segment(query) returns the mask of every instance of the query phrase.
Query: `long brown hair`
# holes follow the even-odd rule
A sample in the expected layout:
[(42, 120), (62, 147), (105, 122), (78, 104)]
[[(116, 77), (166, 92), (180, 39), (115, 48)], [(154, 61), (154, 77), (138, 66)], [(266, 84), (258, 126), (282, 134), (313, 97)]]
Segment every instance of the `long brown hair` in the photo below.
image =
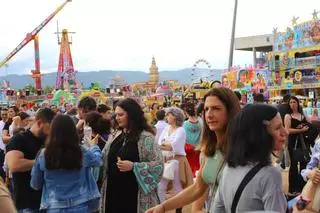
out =
[(70, 116), (66, 115), (57, 115), (52, 122), (50, 133), (46, 144), (45, 155), (45, 165), (48, 170), (60, 169), (73, 170), (77, 170), (81, 169), (82, 165), (82, 151), (80, 147), (80, 142), (78, 134), (74, 123)]
[[(228, 117), (227, 122), (225, 129), (225, 133), (228, 132), (232, 120), (237, 114), (241, 110), (240, 106), (239, 101), (237, 97), (231, 89), (225, 88), (212, 88), (204, 97), (204, 103), (208, 97), (216, 96), (223, 104), (226, 108)], [(219, 149), (225, 154), (227, 150), (228, 142), (228, 137), (224, 134), (223, 140), (218, 144), (215, 132), (210, 130), (206, 122), (205, 115), (205, 110), (203, 110), (202, 117), (203, 121), (203, 125), (202, 138), (200, 143), (199, 148), (206, 156), (210, 156), (212, 157), (215, 153), (216, 149)]]

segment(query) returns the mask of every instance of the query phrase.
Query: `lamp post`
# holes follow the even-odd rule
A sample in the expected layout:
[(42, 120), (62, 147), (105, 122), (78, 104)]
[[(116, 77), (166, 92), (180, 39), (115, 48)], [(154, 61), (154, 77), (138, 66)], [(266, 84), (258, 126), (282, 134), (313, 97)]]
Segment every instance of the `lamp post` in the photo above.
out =
[(229, 56), (229, 60), (228, 69), (230, 70), (231, 66), (232, 68), (233, 62), (233, 56), (234, 46), (235, 34), (236, 22), (237, 10), (238, 4), (238, 0), (235, 0), (234, 12), (233, 17), (233, 21), (231, 37), (230, 48)]

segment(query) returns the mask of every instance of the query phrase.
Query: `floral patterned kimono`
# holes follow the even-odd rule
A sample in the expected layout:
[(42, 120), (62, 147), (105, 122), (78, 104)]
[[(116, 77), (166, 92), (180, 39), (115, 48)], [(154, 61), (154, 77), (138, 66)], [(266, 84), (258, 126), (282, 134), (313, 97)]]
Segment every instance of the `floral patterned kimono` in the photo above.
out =
[[(140, 162), (134, 162), (133, 171), (137, 181), (139, 187), (138, 191), (137, 202), (137, 213), (144, 213), (148, 209), (160, 203), (157, 193), (157, 186), (161, 179), (163, 171), (164, 164), (163, 163), (162, 155), (154, 136), (150, 133), (146, 131), (143, 131), (140, 136), (138, 143), (138, 149)], [(103, 182), (101, 194), (101, 204), (100, 213), (106, 213), (106, 195), (108, 175), (108, 162), (107, 162), (111, 144), (113, 142), (109, 142), (105, 147), (103, 151), (103, 160), (104, 164), (103, 175)], [(113, 141), (123, 132), (118, 131), (112, 141)]]

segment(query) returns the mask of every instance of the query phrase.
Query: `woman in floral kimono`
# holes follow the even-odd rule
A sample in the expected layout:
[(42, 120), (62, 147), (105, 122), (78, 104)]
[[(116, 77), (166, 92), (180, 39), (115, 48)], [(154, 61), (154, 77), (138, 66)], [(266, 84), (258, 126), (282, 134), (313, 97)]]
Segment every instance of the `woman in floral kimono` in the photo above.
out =
[(107, 144), (104, 149), (104, 179), (103, 179), (101, 207), (100, 213), (143, 213), (149, 208), (159, 204), (159, 200), (157, 194), (157, 186), (162, 177), (163, 169), (163, 162), (161, 153), (159, 147), (155, 141), (154, 132), (151, 126), (149, 126), (140, 105), (134, 99), (123, 99), (117, 106), (115, 110), (116, 119), (119, 129), (111, 143)]

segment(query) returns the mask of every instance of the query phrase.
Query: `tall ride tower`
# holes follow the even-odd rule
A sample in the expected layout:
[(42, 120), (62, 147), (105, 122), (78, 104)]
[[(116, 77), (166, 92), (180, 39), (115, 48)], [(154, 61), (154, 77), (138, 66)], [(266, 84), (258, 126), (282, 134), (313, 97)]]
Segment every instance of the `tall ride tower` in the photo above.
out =
[(35, 87), (37, 91), (37, 94), (40, 95), (41, 93), (41, 81), (40, 62), (39, 43), (39, 39), (38, 35), (41, 30), (61, 11), (68, 2), (71, 2), (71, 0), (67, 0), (61, 5), (52, 13), (38, 26), (30, 33), (27, 33), (26, 37), (4, 60), (0, 61), (0, 67), (5, 66), (12, 57), (16, 55), (19, 51), (31, 41), (34, 41), (35, 59), (35, 69), (30, 72), (32, 72), (32, 76), (35, 80)]
[[(75, 76), (75, 72), (73, 64), (73, 61), (71, 53), (70, 44), (73, 44), (69, 40), (68, 34), (73, 32), (69, 32), (65, 29), (61, 31), (63, 32), (57, 32), (58, 38), (58, 43), (60, 46), (60, 51), (58, 69), (56, 80), (56, 89), (65, 89), (65, 84), (66, 86), (67, 84), (70, 89), (78, 88), (78, 83)], [(61, 38), (61, 42), (58, 35), (60, 34), (62, 34)]]

